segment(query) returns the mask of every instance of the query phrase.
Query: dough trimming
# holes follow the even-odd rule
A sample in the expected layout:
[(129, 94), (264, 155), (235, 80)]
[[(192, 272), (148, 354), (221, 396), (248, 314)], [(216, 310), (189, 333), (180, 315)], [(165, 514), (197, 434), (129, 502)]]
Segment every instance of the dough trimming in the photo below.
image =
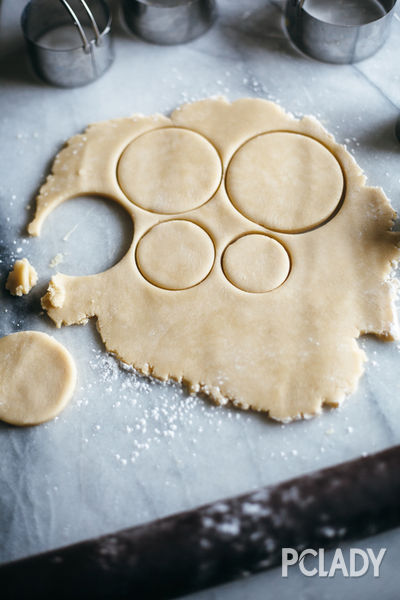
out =
[(37, 283), (38, 277), (36, 270), (30, 263), (27, 258), (23, 258), (23, 259), (15, 261), (13, 269), (8, 276), (6, 284), (6, 289), (10, 291), (10, 294), (17, 296), (27, 295)]

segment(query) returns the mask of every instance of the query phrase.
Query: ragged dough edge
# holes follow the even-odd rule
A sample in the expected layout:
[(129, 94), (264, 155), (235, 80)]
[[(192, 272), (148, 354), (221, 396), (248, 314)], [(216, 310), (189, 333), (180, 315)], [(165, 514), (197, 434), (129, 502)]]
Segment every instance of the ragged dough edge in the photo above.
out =
[[(342, 405), (346, 399), (354, 393), (357, 388), (359, 378), (350, 389), (341, 392), (333, 399), (325, 399), (318, 402), (314, 412), (300, 412), (292, 416), (282, 417), (272, 414), (270, 410), (265, 410), (244, 401), (229, 397), (223, 394), (218, 386), (213, 386), (202, 383), (194, 383), (188, 380), (183, 376), (178, 377), (170, 374), (165, 377), (158, 376), (154, 367), (148, 363), (141, 365), (135, 365), (128, 363), (119, 355), (118, 351), (108, 348), (107, 344), (102, 337), (106, 346), (108, 353), (121, 363), (122, 368), (131, 370), (138, 375), (146, 377), (154, 381), (164, 383), (172, 382), (180, 384), (187, 388), (190, 395), (205, 396), (213, 403), (218, 406), (238, 408), (247, 411), (252, 410), (253, 412), (262, 413), (272, 420), (282, 424), (289, 424), (296, 421), (309, 420), (316, 418), (323, 412), (323, 408), (330, 407), (338, 407)], [(96, 326), (97, 330), (101, 333), (98, 320)]]
[[(120, 154), (130, 142), (145, 131), (171, 124), (171, 120), (159, 113), (146, 117), (139, 113), (128, 117), (102, 121), (91, 124), (81, 133), (73, 136), (67, 140), (63, 148), (57, 153), (52, 164), (51, 171), (42, 185), (36, 198), (36, 209), (34, 218), (28, 225), (27, 230), (30, 235), (35, 237), (39, 236), (44, 222), (48, 215), (59, 205), (65, 201), (81, 195), (102, 195), (122, 204), (130, 203), (121, 192), (118, 198), (105, 186), (100, 185), (99, 189), (94, 189), (92, 185), (93, 174), (91, 170), (91, 158), (96, 155), (86, 154), (89, 140), (103, 135), (103, 130), (126, 129), (126, 142), (120, 149), (117, 160)], [(102, 178), (102, 169), (98, 169)], [(62, 188), (57, 186), (61, 182)], [(139, 128), (135, 132), (135, 127)]]
[(122, 357), (117, 349), (111, 347), (102, 331), (100, 320), (96, 319), (96, 328), (109, 354), (119, 361), (125, 370), (130, 369), (135, 373), (155, 381), (164, 383), (173, 382), (183, 385), (191, 395), (205, 396), (216, 405), (226, 407), (230, 406), (246, 411), (251, 410), (255, 412), (264, 414), (272, 420), (284, 424), (288, 424), (292, 422), (304, 420), (310, 420), (319, 416), (325, 407), (336, 407), (340, 406), (344, 403), (345, 399), (354, 393), (358, 387), (358, 383), (364, 372), (363, 365), (368, 359), (364, 351), (357, 346), (360, 359), (360, 370), (353, 379), (352, 383), (346, 387), (338, 388), (335, 393), (334, 397), (314, 400), (315, 410), (311, 412), (300, 412), (293, 415), (282, 417), (272, 414), (270, 410), (266, 410), (251, 404), (242, 399), (231, 397), (223, 394), (219, 386), (215, 385), (211, 385), (201, 382), (195, 382), (188, 379), (182, 374), (178, 376), (170, 373), (164, 376), (157, 375), (156, 367), (147, 362), (141, 364), (137, 362), (133, 364), (128, 362)]
[(400, 281), (395, 277), (394, 270), (398, 267), (396, 265), (388, 278), (382, 282), (387, 284), (389, 297), (388, 300), (391, 313), (391, 320), (386, 322), (379, 332), (376, 327), (366, 328), (360, 331), (360, 336), (368, 335), (372, 335), (385, 342), (398, 341), (400, 338), (400, 327), (398, 313), (396, 305), (396, 301), (398, 300), (398, 294), (400, 287)]
[(51, 279), (46, 293), (41, 299), (41, 305), (43, 309), (47, 311), (53, 308), (62, 308), (64, 304), (66, 295), (65, 287), (61, 284), (59, 273)]
[[(108, 352), (127, 367), (131, 368), (137, 373), (160, 382), (176, 382), (187, 387), (191, 394), (203, 394), (217, 405), (224, 406), (231, 406), (242, 409), (266, 414), (270, 418), (275, 421), (286, 424), (296, 421), (314, 418), (321, 414), (324, 407), (338, 407), (351, 395), (356, 391), (360, 379), (364, 371), (362, 364), (358, 373), (354, 375), (352, 383), (345, 387), (338, 387), (332, 397), (316, 399), (313, 401), (315, 408), (312, 412), (300, 412), (293, 415), (282, 417), (272, 413), (270, 409), (266, 410), (240, 399), (227, 396), (222, 393), (219, 386), (211, 385), (201, 382), (195, 382), (186, 378), (184, 374), (179, 375), (169, 374), (160, 377), (157, 373), (157, 368), (148, 362), (135, 362), (129, 363), (120, 355), (119, 351), (110, 344), (103, 333), (100, 321), (97, 317), (96, 327)], [(78, 313), (70, 320), (63, 318), (57, 318), (57, 309), (61, 309), (66, 297), (65, 288), (59, 280), (60, 276), (56, 275), (51, 280), (48, 291), (42, 299), (42, 307), (49, 312), (49, 316), (55, 322), (56, 327), (86, 324), (90, 318), (96, 318), (96, 313)], [(357, 344), (357, 348), (361, 363), (365, 363), (368, 359), (365, 353)], [(61, 306), (54, 306), (59, 302)], [(384, 340), (390, 339), (386, 336)]]
[[(36, 210), (34, 219), (28, 225), (27, 230), (30, 236), (40, 236), (42, 222), (47, 215), (49, 210), (55, 207), (54, 203), (48, 197), (52, 190), (52, 186), (57, 180), (57, 176), (61, 175), (61, 169), (59, 165), (65, 157), (70, 156), (72, 151), (75, 155), (76, 170), (74, 174), (80, 176), (82, 172), (78, 165), (82, 158), (84, 144), (86, 141), (86, 136), (89, 135), (94, 125), (89, 125), (82, 134), (78, 134), (68, 139), (64, 146), (56, 156), (52, 164), (51, 173), (47, 176), (44, 184), (40, 187), (39, 192), (36, 198)], [(58, 204), (62, 202), (61, 199)]]
[[(338, 390), (333, 398), (327, 398), (321, 399), (315, 404), (319, 404), (313, 412), (300, 412), (296, 415), (284, 417), (279, 417), (272, 414), (268, 411), (268, 417), (277, 422), (284, 424), (289, 424), (296, 421), (309, 420), (316, 418), (322, 413), (324, 408), (337, 408), (341, 406), (345, 403), (346, 399), (356, 392), (360, 380), (365, 370), (362, 366), (360, 372), (355, 379), (352, 385), (344, 389)], [(368, 361), (368, 358), (365, 353), (361, 351), (364, 363)], [(258, 412), (262, 412), (262, 410), (249, 407)]]
[(76, 325), (84, 325), (88, 323), (89, 319), (95, 316), (94, 313), (90, 314), (86, 312), (77, 313), (71, 321), (63, 318), (58, 318), (53, 312), (63, 308), (66, 298), (66, 290), (62, 281), (63, 275), (59, 273), (52, 277), (49, 283), (46, 294), (41, 299), (41, 306), (48, 314), (55, 324), (57, 328), (61, 328), (64, 324), (65, 326)]
[[(398, 268), (400, 260), (400, 234), (398, 234), (397, 248), (398, 252), (397, 257), (393, 258), (390, 264), (390, 269), (386, 279), (383, 280), (388, 286), (389, 300), (392, 313), (392, 320), (385, 329), (382, 334), (374, 334), (379, 337), (383, 336), (383, 340), (396, 341), (400, 339), (400, 327), (398, 313), (396, 305), (400, 288), (400, 282), (396, 277), (396, 271)], [(393, 210), (394, 214), (392, 226), (394, 224), (396, 214)]]
[[(352, 394), (357, 388), (358, 382), (364, 371), (361, 364), (360, 370), (355, 376), (351, 385), (344, 388), (338, 388), (333, 397), (329, 398), (314, 400), (315, 410), (311, 412), (300, 412), (296, 414), (284, 417), (279, 416), (245, 401), (245, 400), (224, 395), (219, 386), (207, 384), (203, 382), (195, 382), (185, 378), (185, 374), (177, 375), (169, 373), (164, 376), (158, 376), (156, 367), (148, 362), (138, 363), (129, 363), (120, 354), (118, 350), (109, 343), (102, 330), (100, 319), (96, 319), (96, 327), (108, 352), (126, 367), (130, 368), (139, 375), (148, 377), (159, 382), (174, 382), (184, 385), (191, 394), (204, 395), (217, 405), (222, 406), (231, 406), (245, 410), (252, 410), (256, 412), (263, 413), (273, 420), (281, 423), (285, 423), (314, 418), (319, 415), (324, 407), (336, 407), (342, 404), (346, 398)], [(58, 303), (60, 299), (65, 300), (65, 289), (59, 278), (63, 276), (56, 275), (51, 280), (48, 291), (42, 299), (42, 305), (44, 309), (49, 310), (56, 308), (62, 308), (62, 306), (55, 306), (52, 302)], [(53, 312), (50, 316), (58, 328), (64, 325), (68, 326), (73, 325), (86, 324), (90, 318), (96, 318), (95, 314), (80, 313), (71, 321), (64, 319), (57, 319)], [(360, 358), (362, 362), (367, 362), (365, 352), (358, 348)]]
[[(129, 364), (107, 342), (101, 333), (100, 321), (97, 319), (97, 327), (108, 351), (113, 354), (123, 363), (130, 366), (143, 375), (151, 376), (160, 381), (170, 380), (185, 384), (195, 393), (203, 393), (218, 404), (230, 404), (245, 409), (250, 409), (268, 414), (271, 418), (280, 422), (286, 422), (313, 417), (319, 414), (324, 406), (339, 406), (346, 397), (355, 391), (362, 372), (354, 378), (354, 384), (347, 389), (338, 390), (333, 398), (314, 399), (315, 411), (311, 413), (300, 413), (286, 417), (281, 417), (271, 414), (269, 410), (255, 407), (241, 399), (225, 397), (218, 386), (212, 386), (199, 382), (186, 381), (184, 375), (180, 376), (169, 375), (165, 377), (157, 377), (157, 367), (147, 363), (140, 364), (136, 363)], [(275, 110), (291, 120), (303, 129), (310, 130), (306, 133), (313, 136), (324, 144), (328, 139), (336, 149), (343, 148), (346, 152), (347, 161), (353, 166), (353, 180), (357, 179), (357, 186), (374, 191), (375, 201), (380, 204), (378, 209), (382, 211), (381, 230), (385, 221), (388, 232), (392, 228), (396, 214), (381, 189), (366, 186), (367, 178), (351, 154), (347, 152), (345, 146), (337, 143), (333, 135), (325, 130), (321, 123), (313, 116), (306, 116), (301, 119), (297, 119), (277, 104), (263, 100), (252, 100), (274, 105)], [(68, 300), (66, 290), (56, 275), (50, 283), (48, 292), (42, 300), (42, 305), (57, 326), (87, 323), (88, 319), (97, 316), (94, 312), (85, 309), (67, 317), (59, 315)], [(397, 248), (397, 255), (393, 257), (390, 271), (385, 277), (377, 277), (377, 283), (388, 283), (388, 294), (381, 297), (381, 304), (386, 300), (390, 305), (392, 319), (384, 322), (379, 330), (376, 325), (359, 331), (359, 335), (372, 334), (384, 340), (399, 339), (399, 326), (395, 303), (399, 286), (393, 272), (397, 265), (399, 253)], [(83, 138), (104, 123), (90, 125), (83, 134), (73, 137), (67, 142), (67, 146), (55, 159), (52, 174), (49, 178), (52, 184), (57, 174), (56, 161), (69, 146), (80, 145)], [(154, 122), (163, 124), (167, 121), (173, 124), (173, 117), (191, 104), (176, 108), (169, 121), (161, 115), (153, 116)], [(39, 235), (40, 227), (35, 226), (36, 217), (29, 227), (29, 232), (33, 235)], [(224, 103), (227, 107), (233, 104), (222, 98), (215, 98), (214, 101)], [(132, 119), (139, 121), (150, 119), (136, 114)], [(40, 190), (39, 197), (43, 197), (48, 181)], [(130, 119), (118, 119), (107, 123), (121, 123)], [(41, 223), (46, 215), (41, 214)], [(321, 140), (319, 136), (325, 137), (325, 142)], [(53, 204), (51, 210), (58, 204)], [(209, 102), (208, 98), (202, 102)]]
[[(396, 232), (389, 229), (388, 231), (393, 233), (394, 238), (393, 249), (393, 255), (391, 259), (387, 261), (387, 265), (386, 272), (380, 280), (381, 285), (386, 285), (385, 295), (390, 314), (390, 319), (385, 321), (379, 330), (375, 325), (369, 327), (367, 326), (359, 331), (359, 337), (368, 335), (372, 335), (385, 342), (396, 341), (400, 339), (400, 326), (398, 312), (396, 304), (399, 297), (400, 283), (396, 276), (396, 272), (400, 262), (400, 232)], [(374, 189), (381, 194), (381, 200), (384, 200), (384, 209), (392, 211), (391, 228), (395, 223), (396, 214), (381, 188), (370, 188)]]

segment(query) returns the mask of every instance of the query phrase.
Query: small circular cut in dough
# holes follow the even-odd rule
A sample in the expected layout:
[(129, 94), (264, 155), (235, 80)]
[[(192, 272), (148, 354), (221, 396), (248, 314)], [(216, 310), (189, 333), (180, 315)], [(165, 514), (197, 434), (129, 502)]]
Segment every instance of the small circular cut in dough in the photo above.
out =
[(74, 362), (68, 351), (56, 340), (44, 333), (33, 331), (23, 331), (0, 338), (0, 419), (8, 423), (21, 426), (36, 425), (52, 419), (62, 411), (72, 396), (76, 383), (76, 371)]
[(233, 242), (227, 247), (223, 255), (222, 262), (223, 270), (228, 280), (235, 286), (244, 292), (259, 293), (268, 292), (278, 288), (287, 279), (290, 269), (290, 261), (287, 251), (278, 241), (264, 234), (248, 234)]
[(260, 135), (246, 143), (235, 154), (228, 169), (226, 181), (227, 192), (233, 205), (247, 218), (269, 229), (282, 232), (293, 233), (306, 231), (315, 227), (327, 220), (337, 207), (343, 194), (344, 180), (341, 168), (333, 154), (320, 143), (308, 136), (289, 132), (273, 132)]
[(144, 277), (155, 286), (169, 290), (181, 290), (189, 288), (201, 282), (208, 274), (213, 266), (215, 255), (214, 245), (208, 234), (199, 226), (189, 221), (176, 220), (164, 222), (153, 227), (140, 240), (137, 247), (136, 258), (139, 269)]
[(186, 212), (201, 206), (211, 198), (219, 187), (222, 175), (221, 161), (215, 148), (201, 135), (185, 129), (171, 127), (150, 131), (131, 142), (121, 156), (118, 167), (118, 181), (125, 195), (135, 204), (148, 211), (166, 214), (173, 214)]

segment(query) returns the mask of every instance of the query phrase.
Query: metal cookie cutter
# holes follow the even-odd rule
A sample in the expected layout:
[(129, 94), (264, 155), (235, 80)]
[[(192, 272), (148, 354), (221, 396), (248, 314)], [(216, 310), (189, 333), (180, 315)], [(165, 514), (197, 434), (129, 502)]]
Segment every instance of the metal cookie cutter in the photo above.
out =
[(187, 42), (202, 35), (213, 23), (217, 15), (216, 0), (123, 0), (122, 4), (125, 20), (128, 27), (133, 33), (147, 41), (157, 44), (170, 45)]
[(72, 87), (84, 85), (96, 79), (106, 71), (113, 61), (113, 54), (110, 35), (111, 21), (111, 14), (108, 4), (103, 0), (31, 0), (22, 13), (21, 24), (33, 66), (37, 74), (48, 83), (63, 87)]
[[(374, 54), (383, 44), (388, 36), (389, 28), (397, 0), (358, 0), (349, 4), (349, 0), (286, 0), (286, 26), (290, 37), (300, 50), (316, 59), (327, 62), (343, 64), (357, 62)], [(355, 12), (358, 18), (354, 18)], [(336, 14), (336, 18), (331, 16)]]

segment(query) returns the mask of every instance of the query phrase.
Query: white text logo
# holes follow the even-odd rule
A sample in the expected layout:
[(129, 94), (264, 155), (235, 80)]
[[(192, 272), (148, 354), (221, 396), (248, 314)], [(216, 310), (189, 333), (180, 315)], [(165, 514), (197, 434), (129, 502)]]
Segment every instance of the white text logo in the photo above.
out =
[(386, 548), (381, 548), (376, 556), (371, 547), (364, 550), (357, 548), (352, 548), (345, 554), (340, 548), (336, 549), (330, 564), (325, 554), (324, 549), (305, 549), (299, 554), (294, 548), (282, 548), (282, 577), (288, 577), (288, 568), (297, 565), (302, 574), (308, 577), (333, 577), (337, 573), (341, 573), (343, 577), (360, 577), (367, 573), (371, 565), (373, 567), (373, 577), (379, 577), (380, 566), (386, 552)]

